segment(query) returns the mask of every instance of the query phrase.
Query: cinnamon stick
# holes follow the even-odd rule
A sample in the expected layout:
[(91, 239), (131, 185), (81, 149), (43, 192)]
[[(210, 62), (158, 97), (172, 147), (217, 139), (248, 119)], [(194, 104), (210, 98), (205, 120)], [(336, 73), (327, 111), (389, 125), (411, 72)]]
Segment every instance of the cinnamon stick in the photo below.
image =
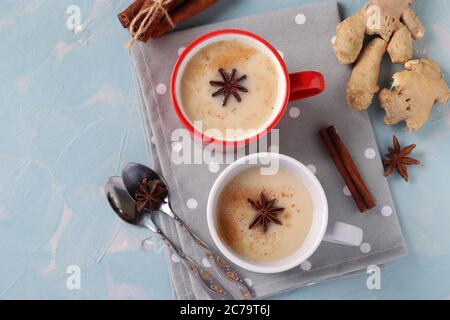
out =
[(120, 22), (124, 28), (128, 28), (131, 23), (133, 19), (139, 12), (142, 8), (144, 4), (147, 0), (134, 0), (126, 9), (118, 14), (118, 18)]
[(334, 126), (330, 126), (327, 130), (332, 142), (350, 177), (361, 196), (368, 210), (374, 208), (376, 204), (364, 181), (361, 176), (359, 171), (352, 158), (348, 150), (341, 139), (337, 132), (336, 128)]
[(327, 150), (337, 169), (344, 181), (350, 191), (353, 198), (355, 202), (357, 207), (361, 213), (366, 212), (367, 208), (363, 199), (352, 180), (343, 163), (331, 139), (327, 129), (322, 129), (319, 133), (322, 140)]
[[(190, 0), (185, 2), (176, 9), (171, 12), (170, 16), (174, 24), (176, 25), (196, 15), (205, 10), (218, 1), (216, 0)], [(163, 19), (160, 24), (156, 27), (155, 31), (151, 35), (151, 37), (156, 38), (160, 37), (171, 30), (172, 30), (172, 27), (167, 19)]]

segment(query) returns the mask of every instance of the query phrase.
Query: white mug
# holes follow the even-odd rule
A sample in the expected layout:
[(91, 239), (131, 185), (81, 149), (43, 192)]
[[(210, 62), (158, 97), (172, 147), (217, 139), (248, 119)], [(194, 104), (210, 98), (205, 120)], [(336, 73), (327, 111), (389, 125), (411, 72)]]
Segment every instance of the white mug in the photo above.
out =
[[(292, 269), (308, 259), (316, 250), (322, 241), (326, 241), (345, 245), (358, 246), (362, 243), (362, 230), (354, 226), (339, 222), (335, 223), (327, 233), (328, 221), (328, 202), (324, 191), (318, 179), (305, 165), (290, 157), (275, 153), (257, 153), (241, 158), (234, 162), (223, 171), (216, 180), (210, 192), (207, 207), (207, 222), (210, 233), (214, 242), (225, 257), (238, 266), (251, 271), (261, 273), (277, 273)], [(219, 236), (217, 219), (219, 200), (222, 191), (230, 181), (242, 172), (253, 167), (260, 167), (262, 174), (267, 173), (273, 169), (282, 168), (294, 175), (305, 185), (311, 196), (313, 204), (313, 217), (311, 227), (304, 241), (296, 251), (289, 256), (275, 261), (254, 261), (241, 256), (234, 252), (226, 242)]]

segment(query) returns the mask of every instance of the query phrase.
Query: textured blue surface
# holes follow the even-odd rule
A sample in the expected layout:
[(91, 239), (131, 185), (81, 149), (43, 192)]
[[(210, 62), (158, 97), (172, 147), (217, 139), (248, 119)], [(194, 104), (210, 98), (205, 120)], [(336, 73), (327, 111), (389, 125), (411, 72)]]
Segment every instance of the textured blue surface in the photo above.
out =
[[(170, 299), (171, 292), (164, 254), (156, 242), (151, 252), (141, 250), (141, 241), (147, 234), (121, 224), (113, 215), (104, 198), (103, 185), (108, 176), (118, 173), (123, 164), (129, 161), (147, 162), (147, 154), (139, 115), (128, 53), (122, 46), (128, 39), (116, 16), (130, 1), (86, 0), (2, 0), (0, 4), (0, 34), (2, 41), (0, 55), (0, 220), (0, 298), (157, 298)], [(448, 195), (450, 148), (450, 114), (448, 106), (435, 107), (431, 121), (417, 134), (406, 133), (401, 126), (391, 128), (383, 125), (381, 111), (374, 105), (370, 111), (380, 150), (385, 150), (395, 132), (402, 143), (418, 143), (417, 155), (424, 163), (424, 167), (411, 169), (412, 181), (406, 185), (396, 176), (390, 180), (410, 254), (384, 268), (381, 275), (381, 290), (369, 290), (366, 286), (367, 274), (349, 277), (283, 294), (277, 297), (290, 299), (337, 298), (375, 299), (380, 298), (450, 298), (450, 201)], [(450, 72), (450, 19), (450, 5), (448, 0), (430, 1), (418, 0), (415, 6), (427, 29), (427, 37), (417, 44), (417, 55), (431, 57), (440, 63), (447, 78)], [(286, 0), (222, 0), (212, 9), (181, 27), (193, 26), (314, 1)], [(66, 27), (67, 8), (74, 3), (81, 9), (82, 30), (76, 33)], [(77, 265), (81, 271), (81, 290), (70, 290), (67, 286), (67, 267)], [(340, 5), (341, 13), (346, 16), (356, 11), (365, 1), (341, 0)], [(388, 86), (392, 69), (387, 61), (384, 67), (384, 83)]]

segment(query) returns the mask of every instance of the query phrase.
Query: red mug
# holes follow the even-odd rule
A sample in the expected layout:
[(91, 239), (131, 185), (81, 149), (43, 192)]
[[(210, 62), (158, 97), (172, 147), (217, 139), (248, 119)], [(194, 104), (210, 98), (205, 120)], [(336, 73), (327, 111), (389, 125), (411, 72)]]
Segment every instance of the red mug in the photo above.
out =
[[(202, 143), (205, 145), (212, 143), (226, 147), (244, 145), (249, 143), (259, 138), (274, 128), (284, 114), (287, 106), (289, 102), (314, 96), (319, 94), (325, 90), (325, 81), (323, 76), (320, 72), (314, 71), (304, 71), (289, 74), (283, 59), (275, 48), (265, 40), (257, 35), (243, 30), (225, 29), (223, 30), (218, 30), (202, 35), (187, 46), (179, 56), (172, 72), (170, 89), (172, 101), (177, 115), (185, 127), (195, 136), (201, 139)], [(265, 127), (255, 130), (251, 135), (232, 140), (221, 139), (217, 137), (209, 136), (194, 126), (191, 120), (186, 116), (181, 102), (179, 96), (181, 80), (184, 69), (192, 57), (204, 47), (218, 41), (225, 41), (228, 40), (241, 40), (265, 51), (267, 55), (271, 57), (275, 63), (281, 79), (281, 93), (276, 106), (273, 107), (275, 111)]]

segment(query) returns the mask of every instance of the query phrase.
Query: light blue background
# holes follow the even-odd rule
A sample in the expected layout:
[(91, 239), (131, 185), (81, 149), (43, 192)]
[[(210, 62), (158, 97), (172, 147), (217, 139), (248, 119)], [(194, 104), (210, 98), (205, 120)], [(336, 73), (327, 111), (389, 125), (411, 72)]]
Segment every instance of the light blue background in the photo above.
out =
[[(147, 234), (121, 224), (113, 215), (104, 198), (103, 185), (109, 175), (118, 174), (121, 167), (128, 161), (148, 162), (147, 155), (131, 70), (129, 53), (123, 47), (129, 36), (121, 27), (115, 15), (129, 4), (129, 0), (2, 0), (0, 6), (0, 84), (0, 298), (64, 298), (68, 299), (145, 298), (171, 299), (171, 291), (164, 253), (158, 245), (150, 252), (141, 250), (141, 241)], [(406, 185), (397, 175), (389, 179), (410, 254), (384, 268), (381, 275), (381, 290), (368, 290), (366, 284), (367, 274), (352, 276), (278, 295), (278, 298), (311, 299), (450, 298), (450, 202), (448, 189), (450, 152), (450, 114), (448, 106), (435, 107), (431, 120), (420, 132), (413, 134), (404, 131), (403, 126), (387, 127), (382, 124), (383, 113), (374, 105), (370, 111), (380, 150), (384, 151), (391, 142), (392, 133), (396, 133), (403, 144), (415, 143), (419, 146), (414, 154), (424, 162), (422, 168), (411, 168), (412, 181)], [(440, 63), (447, 78), (450, 72), (450, 4), (448, 0), (418, 1), (415, 6), (427, 29), (426, 38), (416, 44), (418, 56), (432, 57)], [(222, 0), (210, 10), (180, 27), (188, 27), (314, 1), (288, 0)], [(80, 6), (83, 31), (76, 33), (66, 27), (68, 5)], [(67, 269), (72, 264), (81, 269), (81, 290), (69, 290), (66, 285)], [(345, 16), (353, 13), (363, 5), (364, 1), (341, 0), (340, 5), (341, 13)], [(383, 82), (388, 87), (392, 68), (388, 61), (384, 66)]]

